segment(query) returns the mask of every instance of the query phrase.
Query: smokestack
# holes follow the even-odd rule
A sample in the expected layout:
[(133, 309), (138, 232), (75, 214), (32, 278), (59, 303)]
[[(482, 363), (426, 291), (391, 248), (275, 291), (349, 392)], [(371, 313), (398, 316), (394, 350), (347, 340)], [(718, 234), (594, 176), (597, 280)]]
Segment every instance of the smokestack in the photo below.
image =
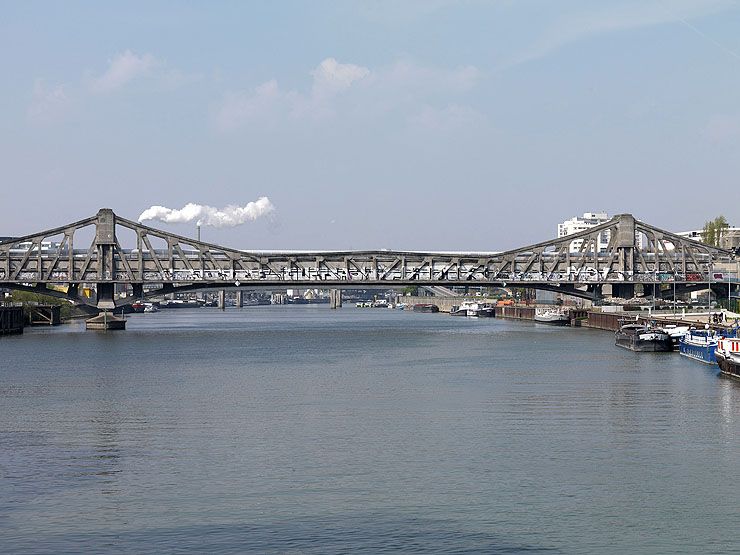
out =
[(200, 243), (201, 239), (201, 225), (199, 224), (197, 224), (197, 239)]

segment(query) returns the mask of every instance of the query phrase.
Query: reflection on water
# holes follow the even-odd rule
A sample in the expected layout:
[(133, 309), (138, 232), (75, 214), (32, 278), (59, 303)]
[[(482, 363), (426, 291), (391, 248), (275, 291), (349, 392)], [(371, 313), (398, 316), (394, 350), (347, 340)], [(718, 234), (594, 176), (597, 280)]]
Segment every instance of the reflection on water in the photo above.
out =
[(740, 486), (730, 478), (739, 468), (740, 385), (718, 378), (714, 369), (673, 354), (637, 354), (614, 347), (611, 333), (555, 328), (521, 322), (461, 319), (388, 310), (338, 310), (310, 307), (258, 307), (231, 311), (185, 310), (133, 316), (124, 333), (90, 334), (79, 325), (39, 330), (0, 340), (4, 361), (0, 373), (0, 548), (4, 552), (160, 552), (165, 551), (299, 553), (395, 552), (538, 553), (732, 553), (738, 548), (731, 531), (739, 515)]

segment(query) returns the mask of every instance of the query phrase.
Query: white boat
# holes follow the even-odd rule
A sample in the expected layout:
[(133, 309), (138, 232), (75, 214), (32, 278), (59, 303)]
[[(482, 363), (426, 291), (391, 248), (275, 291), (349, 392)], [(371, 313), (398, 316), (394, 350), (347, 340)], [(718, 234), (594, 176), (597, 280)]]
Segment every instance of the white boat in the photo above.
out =
[(146, 313), (151, 313), (158, 312), (159, 308), (155, 305), (152, 303), (145, 303), (144, 306), (144, 310), (142, 310)]
[(475, 301), (466, 300), (459, 305), (455, 305), (450, 310), (450, 315), (457, 316), (480, 317), (494, 317), (494, 308), (492, 304), (482, 303)]
[(690, 326), (678, 326), (673, 324), (669, 324), (664, 326), (660, 329), (668, 334), (671, 339), (673, 346), (673, 350), (679, 350), (680, 341), (690, 330)]
[(534, 321), (541, 323), (545, 323), (555, 325), (570, 325), (569, 311), (567, 310), (556, 307), (537, 307), (535, 310)]

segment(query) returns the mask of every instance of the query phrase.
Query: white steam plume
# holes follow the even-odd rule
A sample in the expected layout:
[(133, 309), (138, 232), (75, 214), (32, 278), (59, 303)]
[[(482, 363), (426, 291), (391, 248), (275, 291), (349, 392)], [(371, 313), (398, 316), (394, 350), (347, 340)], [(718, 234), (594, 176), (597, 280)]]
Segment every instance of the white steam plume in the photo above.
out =
[(203, 225), (217, 227), (233, 227), (256, 219), (273, 211), (274, 207), (268, 197), (260, 197), (255, 201), (247, 203), (245, 206), (229, 205), (224, 208), (219, 209), (209, 206), (189, 203), (179, 210), (155, 205), (147, 209), (139, 216), (138, 221), (157, 220), (166, 223), (185, 223), (196, 221), (198, 226)]

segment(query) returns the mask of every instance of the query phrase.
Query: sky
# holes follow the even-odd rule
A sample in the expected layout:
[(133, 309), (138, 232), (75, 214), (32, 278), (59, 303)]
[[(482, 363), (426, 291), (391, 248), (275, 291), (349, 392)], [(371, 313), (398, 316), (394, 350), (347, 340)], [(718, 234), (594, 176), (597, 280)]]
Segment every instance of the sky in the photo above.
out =
[[(621, 1), (521, 0), (427, 0), (192, 2), (41, 2), (0, 0), (0, 236), (29, 234), (92, 216), (103, 206), (132, 221), (153, 204), (177, 210), (193, 203), (220, 209), (269, 197), (271, 211), (235, 227), (202, 227), (204, 240), (242, 249), (380, 249), (497, 251), (553, 238), (559, 222), (584, 212), (632, 213), (640, 220), (673, 231), (696, 229), (719, 214), (739, 226), (740, 113), (740, 0), (625, 0)], [(194, 237), (195, 224), (154, 222), (149, 225)]]

